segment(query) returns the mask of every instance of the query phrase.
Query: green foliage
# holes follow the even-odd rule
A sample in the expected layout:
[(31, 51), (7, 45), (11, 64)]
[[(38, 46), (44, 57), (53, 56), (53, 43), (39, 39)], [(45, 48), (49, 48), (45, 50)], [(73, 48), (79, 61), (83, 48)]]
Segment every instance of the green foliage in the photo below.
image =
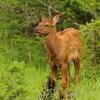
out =
[[(0, 75), (0, 100), (28, 100), (26, 99), (32, 100), (34, 99), (35, 100), (36, 96), (40, 95), (39, 94), (40, 89), (41, 91), (41, 87), (44, 81), (44, 78), (46, 79), (45, 77), (46, 77), (48, 73), (41, 72), (40, 70), (33, 69), (35, 68), (33, 67), (26, 66), (24, 62), (13, 61), (10, 65), (10, 63), (8, 64), (2, 64), (0, 61), (0, 67), (1, 65), (0, 70), (1, 68)], [(38, 75), (41, 74), (40, 76)], [(44, 77), (43, 77), (41, 76), (45, 76)]]
[[(80, 26), (80, 30), (82, 34), (82, 39), (83, 49), (82, 47), (83, 51), (83, 57), (86, 61), (86, 63), (88, 59), (88, 63), (91, 62), (89, 63), (93, 63), (91, 64), (95, 66), (96, 64), (100, 64), (100, 60), (99, 62), (100, 56), (97, 55), (100, 55), (100, 40), (99, 42), (100, 38), (100, 33), (99, 35), (100, 27), (100, 21), (97, 20), (97, 21), (89, 23), (86, 24), (86, 26), (82, 26), (84, 25)], [(88, 53), (88, 57), (87, 55)]]
[[(33, 40), (30, 38), (26, 38), (21, 36), (15, 35), (12, 34), (12, 36), (8, 33), (3, 34), (2, 32), (1, 36), (0, 51), (1, 52), (0, 55), (4, 57), (8, 62), (11, 61), (17, 60), (18, 61), (23, 61), (30, 64), (34, 64), (36, 68), (39, 68), (41, 65), (41, 68), (44, 68), (42, 69), (46, 68), (47, 64), (48, 63), (46, 63), (48, 58), (47, 57), (46, 52), (43, 47), (43, 43), (42, 39), (43, 40), (42, 38), (38, 38), (38, 37), (33, 39)], [(38, 63), (41, 62), (43, 63)]]

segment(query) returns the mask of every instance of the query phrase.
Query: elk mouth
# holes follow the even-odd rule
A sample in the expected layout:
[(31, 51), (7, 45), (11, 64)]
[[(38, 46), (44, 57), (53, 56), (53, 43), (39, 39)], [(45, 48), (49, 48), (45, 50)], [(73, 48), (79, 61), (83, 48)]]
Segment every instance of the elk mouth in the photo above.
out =
[(37, 32), (35, 32), (35, 36), (39, 36), (39, 33)]
[(48, 35), (49, 34), (45, 34), (38, 31), (37, 28), (34, 28), (34, 35), (37, 36), (41, 36), (39, 37), (43, 36), (44, 36), (44, 37)]
[(39, 37), (43, 36), (45, 37), (49, 34), (40, 34), (42, 33), (35, 30), (34, 33), (35, 36), (41, 36)]
[(39, 36), (39, 32), (38, 32), (36, 27), (33, 29), (34, 33), (35, 36)]

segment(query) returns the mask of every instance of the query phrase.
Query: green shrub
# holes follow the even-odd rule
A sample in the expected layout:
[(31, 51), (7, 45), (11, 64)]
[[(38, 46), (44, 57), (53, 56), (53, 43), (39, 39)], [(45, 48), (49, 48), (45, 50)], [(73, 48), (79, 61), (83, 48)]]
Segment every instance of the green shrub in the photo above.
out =
[(97, 64), (100, 64), (100, 59), (99, 61), (100, 57), (99, 54), (100, 56), (100, 40), (99, 42), (100, 38), (100, 33), (99, 35), (100, 27), (100, 21), (93, 21), (95, 22), (88, 23), (84, 26), (85, 25), (81, 25), (80, 28), (81, 33), (82, 37), (81, 35), (82, 39), (82, 51), (83, 49), (82, 55), (85, 62), (85, 64), (95, 65), (94, 66)]

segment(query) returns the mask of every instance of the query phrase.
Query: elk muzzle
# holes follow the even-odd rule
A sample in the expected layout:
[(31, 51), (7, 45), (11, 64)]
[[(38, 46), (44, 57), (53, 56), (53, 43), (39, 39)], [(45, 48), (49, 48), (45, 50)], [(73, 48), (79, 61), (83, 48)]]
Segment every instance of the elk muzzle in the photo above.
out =
[(34, 35), (38, 36), (39, 35), (38, 30), (37, 32), (38, 27), (36, 27), (32, 30), (34, 31)]

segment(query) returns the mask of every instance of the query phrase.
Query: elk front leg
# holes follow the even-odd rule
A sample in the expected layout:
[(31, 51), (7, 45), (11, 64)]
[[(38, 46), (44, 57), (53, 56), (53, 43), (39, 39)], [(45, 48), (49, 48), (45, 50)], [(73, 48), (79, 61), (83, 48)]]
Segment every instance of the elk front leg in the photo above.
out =
[(51, 66), (51, 73), (50, 77), (48, 81), (48, 89), (52, 89), (53, 90), (55, 86), (55, 84), (57, 73), (57, 67), (55, 66)]
[(49, 78), (47, 84), (46, 82), (46, 87), (43, 88), (42, 96), (41, 97), (42, 99), (40, 100), (52, 100), (53, 98), (54, 89), (55, 85), (56, 78), (57, 70), (56, 66), (52, 66), (52, 68), (50, 65), (51, 70), (51, 74)]
[(61, 67), (61, 71), (62, 81), (61, 79), (62, 90), (60, 92), (60, 99), (62, 99), (66, 100), (66, 93), (65, 95), (66, 91), (64, 90), (67, 90), (69, 83), (69, 74), (68, 76), (69, 72), (68, 74), (68, 68), (67, 64), (63, 64)]
[(63, 64), (61, 67), (61, 71), (62, 79), (61, 85), (62, 83), (62, 89), (65, 90), (68, 88), (69, 82), (69, 77), (68, 68), (67, 64)]

